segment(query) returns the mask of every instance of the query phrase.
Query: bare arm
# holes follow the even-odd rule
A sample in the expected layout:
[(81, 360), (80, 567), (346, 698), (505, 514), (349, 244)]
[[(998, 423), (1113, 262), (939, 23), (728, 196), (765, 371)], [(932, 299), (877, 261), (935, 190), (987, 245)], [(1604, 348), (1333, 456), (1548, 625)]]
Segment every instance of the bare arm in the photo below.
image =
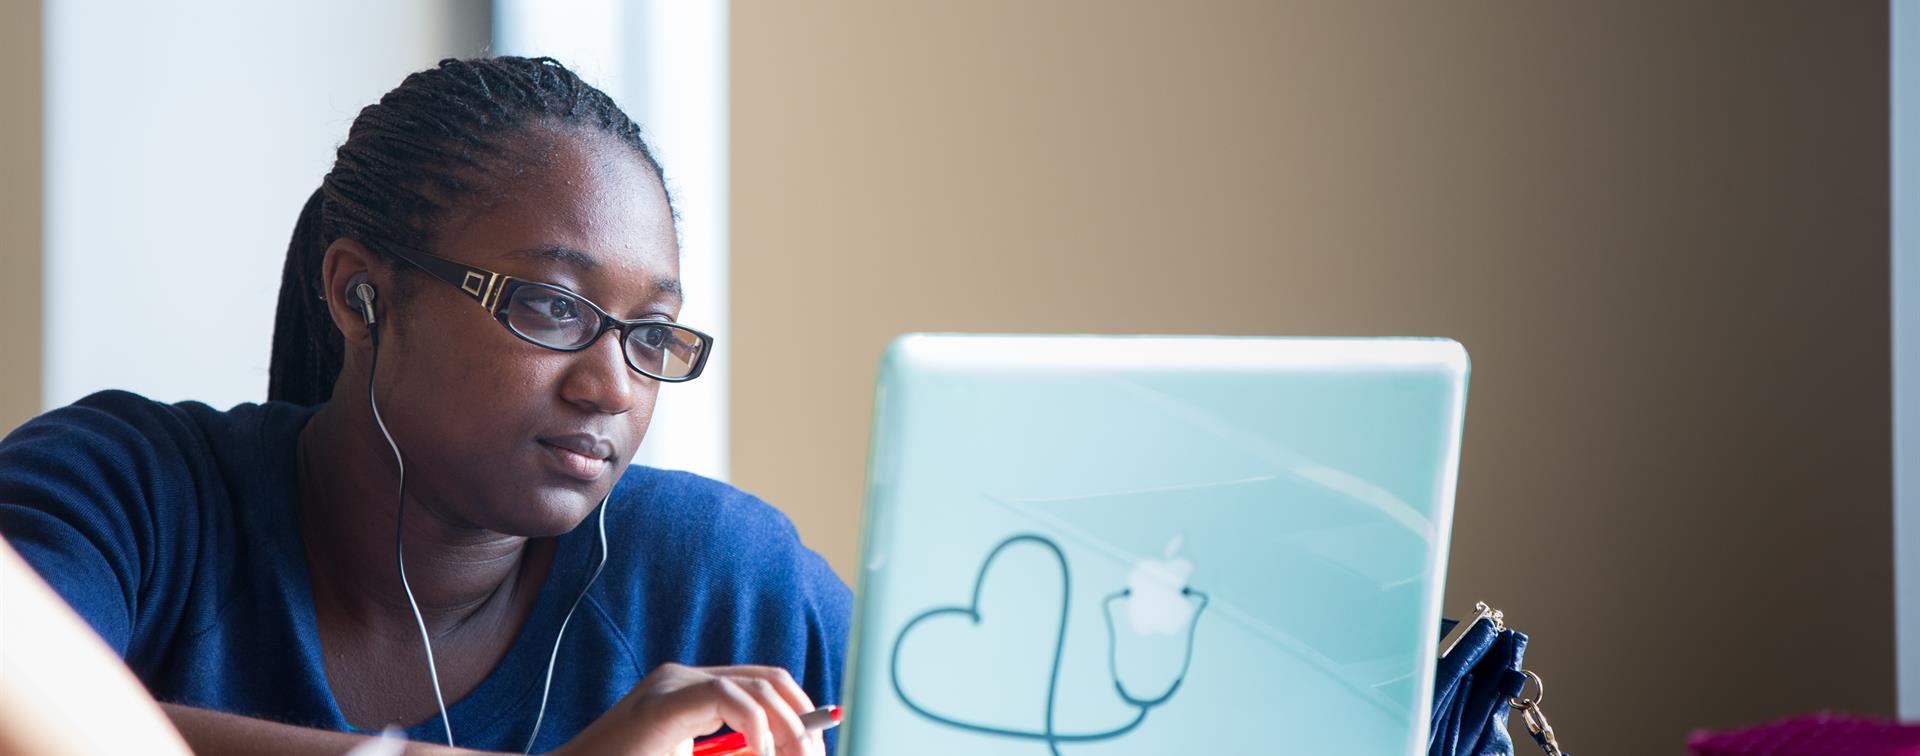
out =
[[(0, 538), (0, 755), (122, 753), (177, 754), (215, 754), (265, 753), (340, 756), (371, 737), (312, 729), (172, 704), (156, 704), (114, 651)], [(479, 752), (409, 742), (404, 753), (446, 756)]]
[(168, 724), (142, 686), (113, 650), (0, 538), (0, 754), (62, 754), (121, 753), (187, 754), (186, 746)]

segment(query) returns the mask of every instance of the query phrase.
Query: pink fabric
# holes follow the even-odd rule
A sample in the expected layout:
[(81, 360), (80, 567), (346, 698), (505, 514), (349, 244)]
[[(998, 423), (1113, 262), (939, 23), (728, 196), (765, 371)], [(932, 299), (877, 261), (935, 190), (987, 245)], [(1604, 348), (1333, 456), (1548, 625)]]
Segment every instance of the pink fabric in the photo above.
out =
[(1719, 732), (1696, 732), (1689, 739), (1688, 746), (1691, 756), (1920, 756), (1920, 726), (1864, 717), (1824, 713), (1788, 719), (1752, 728)]

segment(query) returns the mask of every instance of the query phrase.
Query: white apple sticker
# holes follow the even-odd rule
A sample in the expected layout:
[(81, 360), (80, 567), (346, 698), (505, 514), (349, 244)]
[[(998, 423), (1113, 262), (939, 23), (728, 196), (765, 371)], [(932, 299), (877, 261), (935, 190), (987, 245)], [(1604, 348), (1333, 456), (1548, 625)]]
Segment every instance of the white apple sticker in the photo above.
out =
[(1183, 592), (1194, 567), (1193, 562), (1178, 556), (1184, 538), (1176, 534), (1167, 545), (1160, 560), (1143, 560), (1135, 565), (1128, 578), (1127, 616), (1132, 630), (1142, 636), (1178, 635), (1187, 629), (1197, 608)]

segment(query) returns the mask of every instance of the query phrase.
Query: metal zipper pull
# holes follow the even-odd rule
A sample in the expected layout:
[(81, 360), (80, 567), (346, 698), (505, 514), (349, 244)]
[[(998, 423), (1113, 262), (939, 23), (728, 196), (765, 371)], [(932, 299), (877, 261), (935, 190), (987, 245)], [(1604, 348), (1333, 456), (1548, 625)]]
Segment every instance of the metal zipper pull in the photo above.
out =
[(1486, 619), (1492, 622), (1496, 631), (1504, 630), (1504, 613), (1483, 602), (1476, 602), (1474, 615), (1457, 623), (1454, 627), (1440, 643), (1438, 658), (1445, 659), (1476, 623), (1482, 619)]

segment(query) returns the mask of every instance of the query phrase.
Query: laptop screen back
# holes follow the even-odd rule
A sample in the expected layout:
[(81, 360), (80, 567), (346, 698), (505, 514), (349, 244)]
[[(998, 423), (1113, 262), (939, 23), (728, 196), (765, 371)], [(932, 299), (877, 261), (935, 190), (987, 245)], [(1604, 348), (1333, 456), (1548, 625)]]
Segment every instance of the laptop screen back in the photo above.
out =
[(1450, 340), (1149, 337), (909, 336), (890, 347), (880, 375), (843, 754), (1164, 754), (1209, 752), (1423, 754), (1439, 611), (1463, 418), (1467, 359)]

